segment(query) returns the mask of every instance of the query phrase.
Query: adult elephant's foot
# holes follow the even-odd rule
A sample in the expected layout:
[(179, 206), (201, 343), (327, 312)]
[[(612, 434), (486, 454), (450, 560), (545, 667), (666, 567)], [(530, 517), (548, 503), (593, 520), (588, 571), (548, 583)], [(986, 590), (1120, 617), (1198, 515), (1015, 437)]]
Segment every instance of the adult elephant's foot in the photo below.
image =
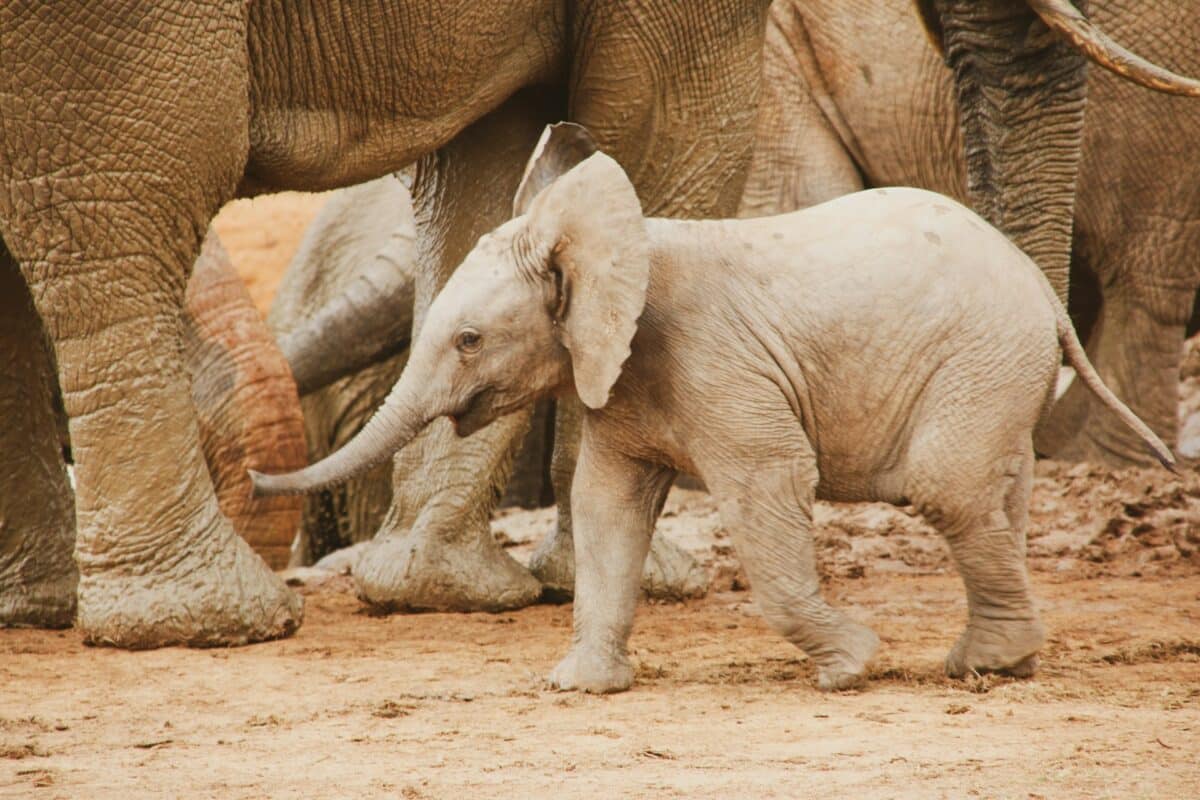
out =
[[(677, 600), (703, 596), (707, 591), (709, 582), (707, 573), (691, 554), (656, 532), (652, 538), (642, 577), (641, 586), (646, 596), (656, 599)], [(530, 571), (542, 584), (545, 599), (556, 602), (568, 602), (573, 595), (575, 574), (573, 545), (570, 533), (558, 529), (542, 540), (530, 559)]]
[(549, 677), (550, 688), (566, 691), (574, 690), (600, 694), (624, 691), (629, 688), (633, 680), (633, 669), (627, 657), (617, 652), (603, 653), (592, 648), (577, 646), (554, 668)]
[(701, 597), (707, 593), (709, 582), (707, 573), (689, 552), (655, 532), (652, 539), (642, 577), (641, 586), (644, 593), (651, 598), (681, 601), (690, 598)]
[(368, 603), (389, 611), (435, 610), (440, 611), (500, 611), (520, 608), (536, 602), (541, 593), (541, 584), (499, 546), (488, 529), (453, 539), (443, 539), (420, 528), (381, 535), (362, 550), (353, 569), (360, 597)]
[[(73, 555), (75, 540), (74, 502), (53, 430), (49, 429), (47, 440), (31, 442), (4, 435), (13, 433), (11, 429), (0, 435), (0, 626), (62, 628), (71, 627), (76, 611), (76, 593), (79, 576)], [(15, 448), (5, 448), (3, 444), (17, 444)]]
[(569, 602), (573, 596), (575, 572), (573, 540), (570, 532), (557, 527), (542, 539), (530, 558), (529, 569), (532, 574), (542, 585), (544, 599), (551, 602)]
[(72, 626), (76, 611), (76, 592), (79, 574), (68, 560), (68, 568), (57, 574), (43, 576), (35, 580), (30, 580), (18, 570), (9, 576), (0, 576), (0, 627), (23, 627), (64, 628)]
[(203, 647), (240, 645), (288, 636), (300, 626), (303, 618), (303, 601), (286, 586), (233, 530), (231, 524), (217, 513), (214, 498), (208, 530), (201, 535), (181, 537), (193, 545), (172, 556), (159, 552), (154, 563), (136, 571), (126, 568), (91, 570), (84, 566), (80, 579), (77, 623), (86, 643), (137, 649), (174, 645)]
[(817, 666), (817, 686), (820, 691), (840, 691), (858, 687), (865, 681), (868, 666), (879, 646), (878, 636), (870, 628), (845, 618), (836, 633), (810, 654)]
[(972, 673), (1002, 673), (1020, 677), (1031, 677), (1039, 664), (1037, 654), (1045, 640), (1045, 630), (1039, 620), (1012, 620), (972, 619), (946, 658), (945, 670), (948, 677), (959, 678)]

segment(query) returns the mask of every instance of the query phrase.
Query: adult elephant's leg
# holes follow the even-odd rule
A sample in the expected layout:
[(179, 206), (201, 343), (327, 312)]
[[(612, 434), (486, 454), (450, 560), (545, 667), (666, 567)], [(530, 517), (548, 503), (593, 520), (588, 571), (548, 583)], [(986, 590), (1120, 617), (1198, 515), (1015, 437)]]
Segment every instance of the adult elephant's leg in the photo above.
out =
[(61, 447), (53, 400), (56, 383), (45, 333), (21, 274), (0, 240), (0, 419), (6, 420), (0, 428), (0, 626), (68, 627), (74, 619), (78, 573), (72, 557), (75, 535), (74, 503)]
[[(636, 11), (617, 1), (595, 0), (581, 3), (573, 21), (570, 118), (590, 129), (602, 149), (620, 162), (636, 186), (646, 215), (694, 218), (734, 216), (738, 209), (752, 153), (760, 92), (763, 39), (768, 3), (709, 0), (685, 4), (665, 4)], [(569, 510), (562, 499), (569, 497), (579, 438), (579, 409), (560, 402), (555, 435), (555, 453), (552, 471), (560, 518), (555, 531), (534, 556), (531, 566), (556, 596), (569, 594), (574, 578)], [(656, 535), (652, 540), (643, 586), (656, 594), (680, 597), (704, 592), (703, 572), (686, 553)], [(716, 53), (721, 59), (719, 69), (713, 65)]]
[(701, 218), (734, 216), (741, 199), (752, 152), (760, 94), (763, 43), (768, 1), (701, 0), (684, 4), (643, 4), (638, 8), (620, 0), (590, 0), (580, 3), (572, 22), (570, 119), (588, 127), (603, 150), (621, 162), (638, 191), (646, 216)]
[[(1062, 301), (1066, 303), (1076, 183), (1081, 147), (1086, 89), (1087, 64), (1084, 56), (1049, 30), (1022, 0), (918, 0), (928, 25), (940, 39), (947, 63), (953, 71), (966, 157), (969, 198), (974, 209), (1004, 232), (1039, 264)], [(1085, 12), (1087, 3), (1075, 2)]]
[[(396, 609), (495, 610), (529, 605), (541, 595), (541, 584), (497, 544), (489, 528), (489, 518), (506, 484), (515, 451), (528, 428), (531, 410), (505, 416), (470, 437), (458, 438), (447, 420), (438, 420), (395, 458), (392, 506), (371, 546), (361, 554), (354, 569), (361, 596), (375, 605)], [(513, 197), (527, 159), (544, 125), (562, 116), (562, 100), (551, 90), (526, 90), (459, 135), (441, 151), (419, 162), (413, 195), (420, 230), (415, 325), (416, 336), (431, 301), (480, 236), (511, 217)]]
[[(1173, 221), (1160, 226), (1152, 222), (1141, 230), (1127, 231), (1093, 261), (1100, 280), (1102, 297), (1101, 310), (1087, 342), (1088, 353), (1105, 383), (1166, 442), (1175, 444), (1178, 429), (1179, 371), (1186, 326), (1192, 313), (1198, 278), (1191, 271), (1198, 237), (1175, 230)], [(1097, 461), (1115, 466), (1150, 465), (1157, 462), (1141, 440), (1079, 382), (1075, 381), (1039, 428), (1036, 442), (1039, 452), (1060, 459)]]
[[(18, 263), (53, 345), (75, 461), (77, 529), (75, 557), (80, 571), (77, 623), (88, 642), (140, 648), (182, 643), (200, 645), (234, 644), (286, 635), (300, 624), (301, 603), (239, 537), (221, 514), (200, 448), (198, 426), (182, 352), (181, 313), (186, 279), (213, 211), (234, 192), (248, 149), (244, 3), (233, 2), (192, 15), (151, 3), (136, 14), (99, 4), (0, 4), (0, 30), (11, 32), (0, 49), (0, 208), (7, 244)], [(67, 32), (87, 30), (87, 42)]]

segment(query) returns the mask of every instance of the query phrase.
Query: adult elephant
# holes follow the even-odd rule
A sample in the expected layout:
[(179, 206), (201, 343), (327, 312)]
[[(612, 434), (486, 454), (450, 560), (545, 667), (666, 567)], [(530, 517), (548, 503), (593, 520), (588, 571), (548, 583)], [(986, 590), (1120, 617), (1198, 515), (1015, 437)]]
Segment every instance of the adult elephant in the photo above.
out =
[[(954, 69), (948, 72), (921, 34), (919, 20), (907, 3), (895, 2), (864, 17), (851, 2), (777, 2), (772, 7), (765, 61), (768, 102), (763, 104), (754, 174), (743, 201), (745, 213), (773, 213), (806, 205), (874, 183), (906, 183), (931, 187), (975, 203), (1039, 259), (1059, 291), (1065, 295), (1082, 109), (1083, 56), (1048, 27), (1107, 44), (1095, 56), (1146, 84), (1189, 91), (1195, 86), (1123, 53), (1089, 27), (1082, 33), (1064, 3), (919, 3)], [(389, 259), (355, 251), (363, 243), (387, 249), (387, 231), (399, 229), (386, 210), (400, 202), (361, 186), (343, 198), (359, 212), (345, 221), (333, 216), (314, 227), (312, 247), (302, 252), (285, 279), (273, 318), (303, 389), (313, 389), (336, 375), (351, 374), (306, 400), (311, 459), (322, 459), (348, 441), (379, 405), (404, 363), (396, 354), (408, 341), (408, 295)], [(308, 527), (340, 545), (370, 529), (386, 488), (379, 474), (363, 476), (309, 498)], [(552, 538), (536, 568), (558, 591), (570, 591), (569, 555), (560, 536)], [(331, 281), (356, 276), (341, 303), (327, 291)], [(970, 157), (964, 160), (957, 118), (966, 126)], [(1143, 101), (1172, 103), (1167, 99), (1131, 88)], [(299, 320), (307, 320), (306, 339), (292, 335)], [(342, 268), (323, 273), (317, 263), (338, 263)], [(1119, 83), (1104, 72), (1106, 86)]]
[[(1097, 30), (1102, 29), (1151, 60), (1190, 74), (1200, 72), (1200, 53), (1193, 47), (1200, 29), (1193, 3), (1148, 3), (1131, 15), (1118, 6), (1096, 5), (1092, 23), (1083, 24), (1056, 3), (1034, 3), (1053, 25), (1081, 23), (1070, 36), (1127, 74), (1068, 67), (1081, 59), (1023, 3), (922, 3), (946, 11), (974, 10), (971, 20), (936, 18), (934, 26), (952, 68), (948, 71), (905, 0), (876, 5), (869, 14), (857, 14), (851, 0), (775, 0), (768, 22), (765, 93), (755, 158), (741, 213), (749, 215), (795, 209), (867, 186), (902, 184), (938, 190), (975, 205), (1037, 259), (1061, 296), (1066, 297), (1070, 267), (1073, 289), (1083, 289), (1087, 270), (1097, 276), (1103, 303), (1088, 340), (1089, 353), (1107, 384), (1167, 441), (1175, 441), (1179, 352), (1200, 277), (1193, 258), (1200, 243), (1200, 197), (1190, 145), (1200, 130), (1200, 102), (1142, 89), (1124, 77), (1155, 88), (1194, 94), (1199, 87), (1116, 49)], [(1073, 386), (1039, 430), (1038, 449), (1048, 455), (1121, 464), (1150, 463), (1140, 443), (1078, 386)], [(1053, 57), (1048, 65), (1003, 39), (1006, 32)], [(1087, 121), (1076, 79), (1086, 75)], [(1086, 292), (1076, 291), (1073, 306), (1078, 313)]]
[[(33, 528), (6, 511), (5, 537), (18, 550), (29, 537), (65, 536), (71, 518), (65, 483), (44, 420), (50, 418), (48, 336), (70, 425), (77, 481), (78, 624), (86, 641), (132, 647), (234, 644), (286, 635), (301, 623), (301, 603), (239, 538), (220, 511), (199, 445), (199, 428), (181, 348), (181, 310), (187, 276), (213, 213), (233, 196), (287, 189), (319, 190), (361, 182), (418, 160), (417, 213), (428, 227), (417, 290), (417, 317), (478, 232), (495, 226), (508, 210), (479, 195), (507, 196), (542, 122), (566, 116), (586, 124), (630, 172), (650, 214), (693, 216), (731, 213), (740, 194), (753, 136), (766, 1), (704, 0), (682, 4), (648, 4), (619, 0), (531, 0), (361, 3), (224, 0), (210, 4), (14, 0), (0, 5), (0, 259), (18, 265), (23, 302), (37, 310), (6, 330), (1, 354), (20, 369), (0, 371), (0, 395), (36, 405), (1, 433), (3, 509), (26, 503), (60, 504), (56, 523)], [(458, 443), (441, 427), (407, 454), (369, 578), (370, 596), (385, 605), (468, 608), (516, 606), (539, 593), (538, 584), (495, 549), (485, 521), (516, 433), (528, 420), (518, 415), (485, 436)], [(486, 116), (511, 128), (512, 143), (497, 151), (475, 123)], [(29, 593), (65, 591), (27, 570)], [(23, 471), (14, 454), (34, 452), (34, 468)]]

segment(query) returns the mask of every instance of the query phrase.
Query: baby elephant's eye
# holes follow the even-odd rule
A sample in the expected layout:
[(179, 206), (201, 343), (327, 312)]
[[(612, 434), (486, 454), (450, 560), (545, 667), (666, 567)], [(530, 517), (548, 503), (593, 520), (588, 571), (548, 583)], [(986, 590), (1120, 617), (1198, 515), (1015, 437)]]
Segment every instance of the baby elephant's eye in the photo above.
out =
[(482, 344), (482, 339), (481, 334), (472, 329), (463, 329), (456, 336), (455, 344), (458, 350), (465, 353), (473, 353), (478, 352)]

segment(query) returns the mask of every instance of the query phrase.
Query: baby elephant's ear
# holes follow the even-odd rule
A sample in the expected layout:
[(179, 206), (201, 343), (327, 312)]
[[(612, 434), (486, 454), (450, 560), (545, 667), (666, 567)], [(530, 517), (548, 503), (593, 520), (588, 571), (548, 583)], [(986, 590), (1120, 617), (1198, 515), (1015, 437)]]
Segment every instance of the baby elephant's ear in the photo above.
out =
[(574, 123), (560, 122), (545, 128), (527, 164), (520, 184), (514, 197), (513, 217), (519, 216), (527, 212), (534, 198), (548, 185), (599, 149), (587, 128)]
[(591, 409), (603, 408), (630, 352), (630, 345), (645, 303), (650, 264), (648, 234), (639, 201), (631, 182), (615, 160), (598, 151), (555, 180), (533, 200), (527, 213), (528, 229), (533, 241), (545, 243), (547, 252), (546, 277), (554, 282), (559, 296), (553, 311), (559, 338), (570, 354), (575, 386), (582, 401)]

